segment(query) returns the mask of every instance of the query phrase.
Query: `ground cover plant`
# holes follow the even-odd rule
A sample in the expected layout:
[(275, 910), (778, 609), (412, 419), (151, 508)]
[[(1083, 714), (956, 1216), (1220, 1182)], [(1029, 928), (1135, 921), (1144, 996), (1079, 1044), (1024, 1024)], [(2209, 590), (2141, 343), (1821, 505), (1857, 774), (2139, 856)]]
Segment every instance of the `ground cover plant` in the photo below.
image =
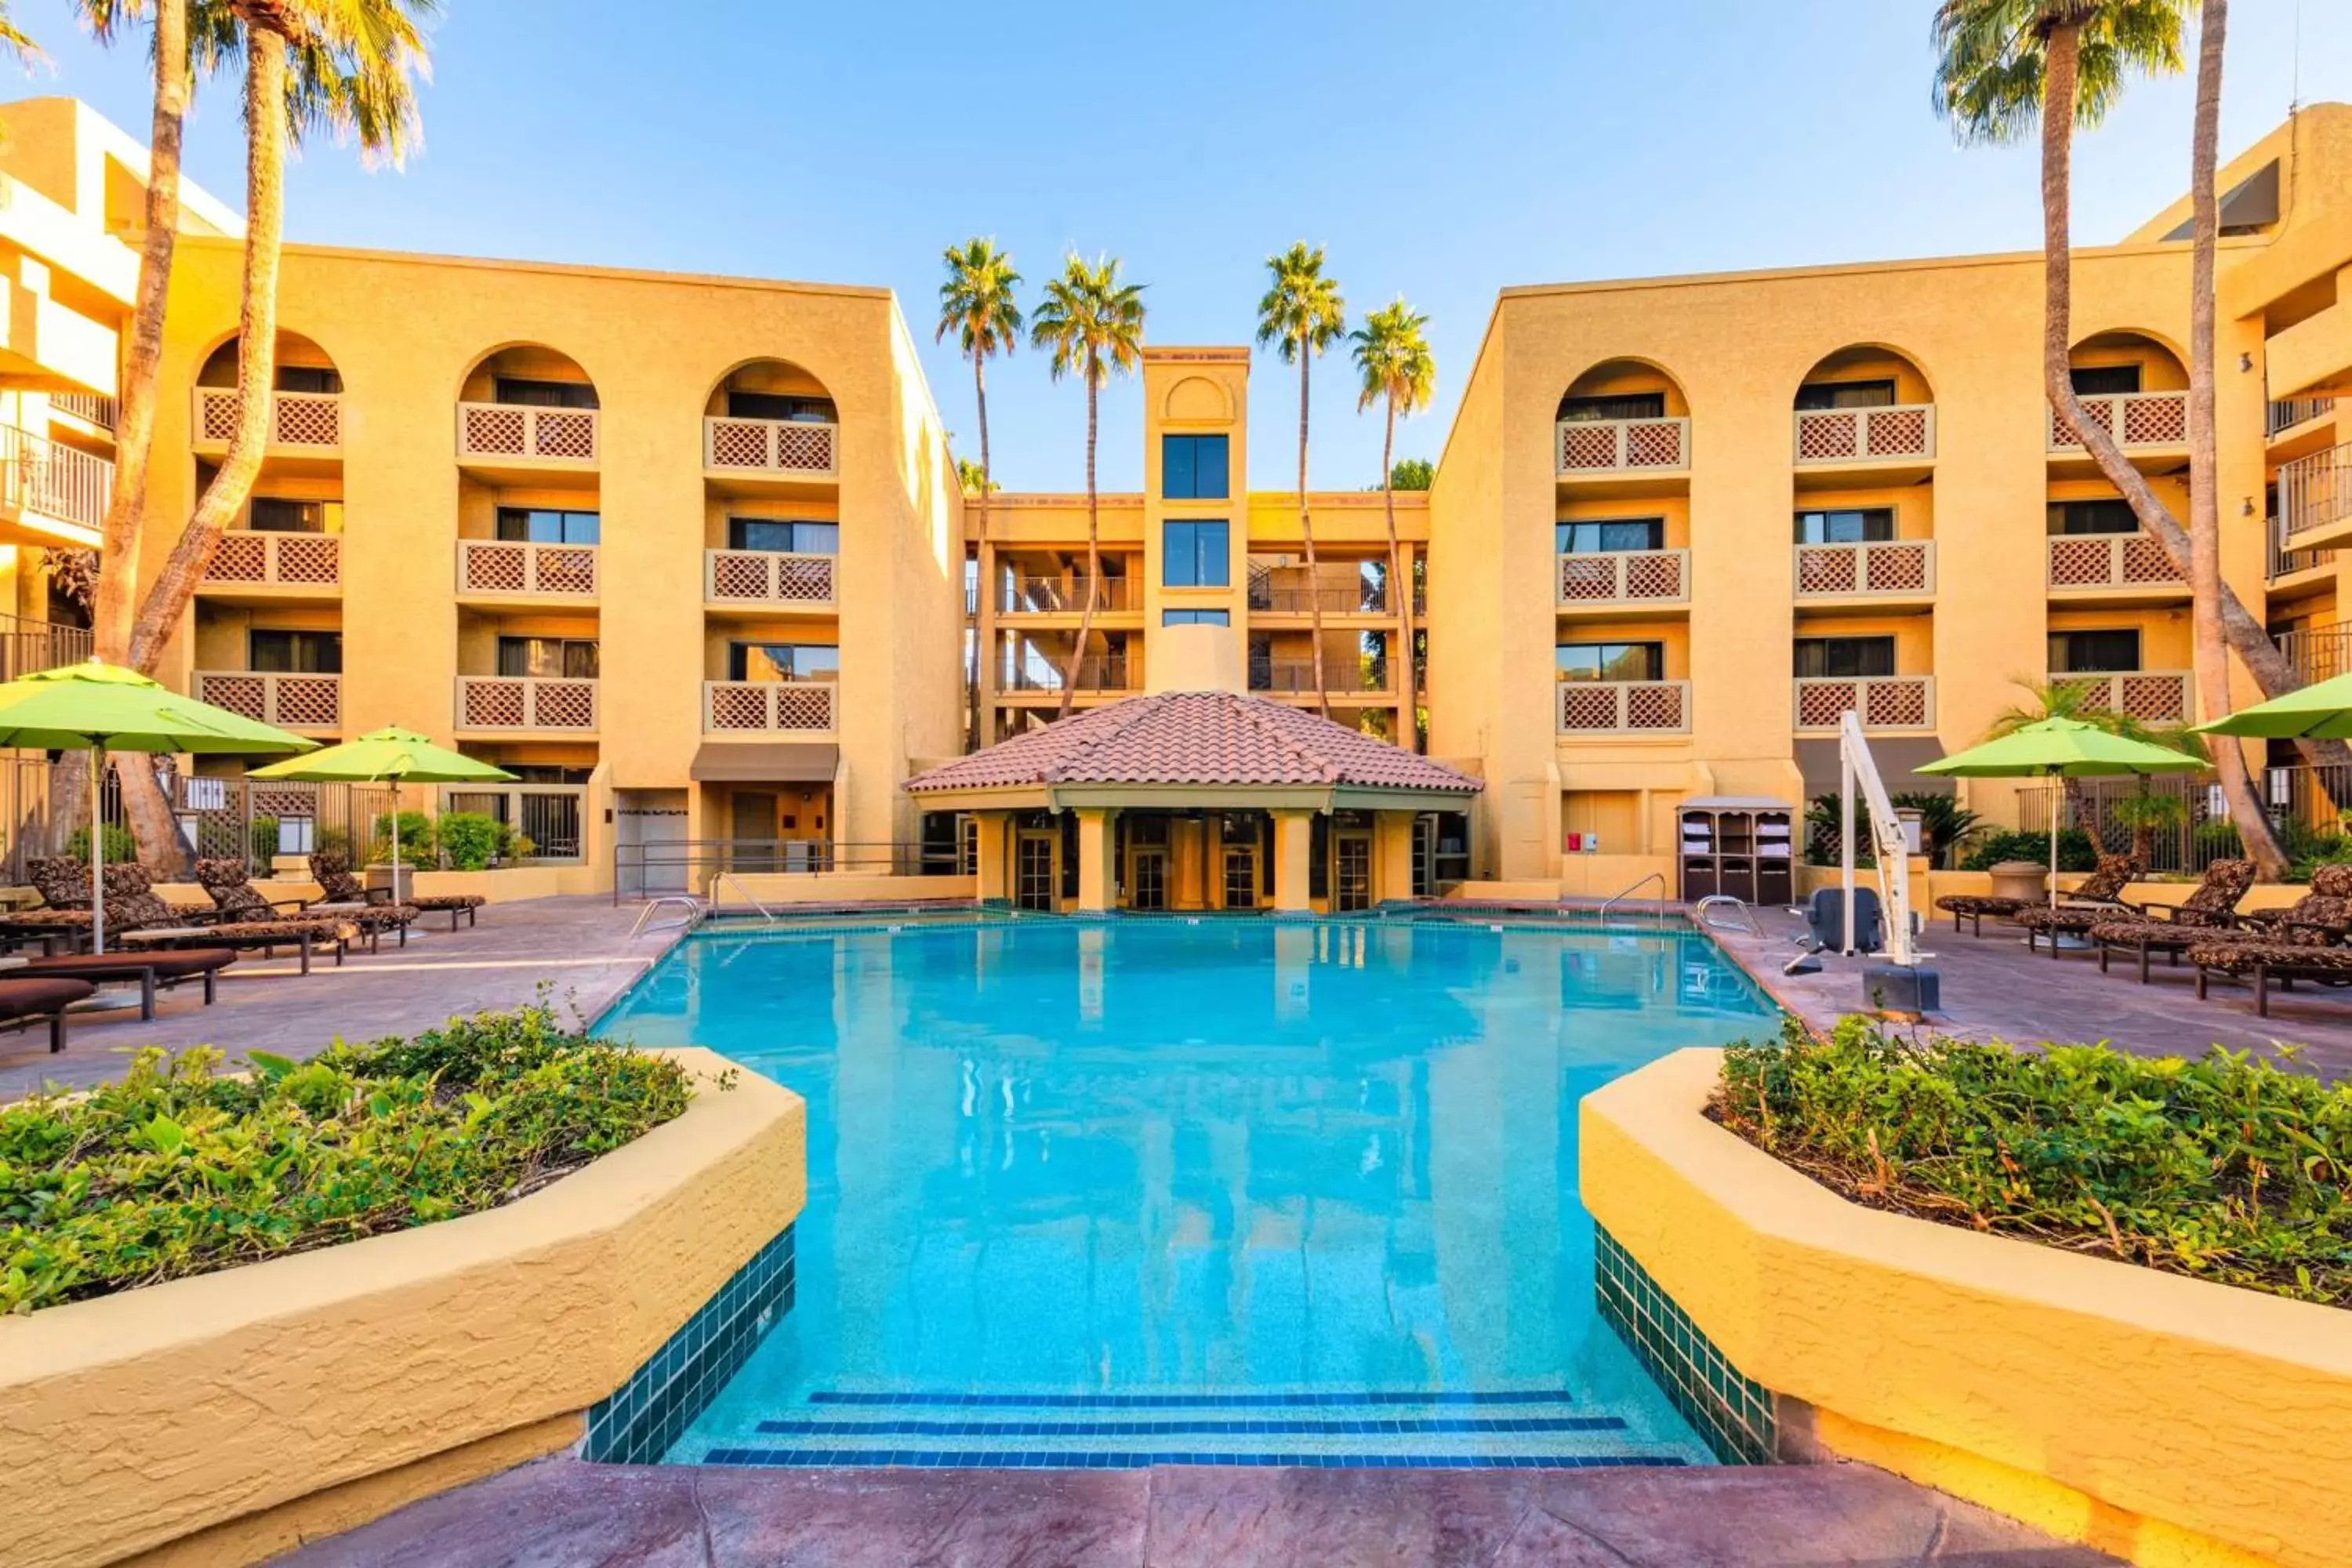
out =
[(1731, 1046), (1708, 1114), (1729, 1130), (1853, 1201), (1896, 1212), (2314, 1302), (2352, 1306), (2352, 1088), (2217, 1047), (2198, 1060), (2139, 1058), (2103, 1046), (2053, 1046), (2028, 1053), (2001, 1043), (1891, 1036), (1861, 1017), (1847, 1017), (1826, 1040), (1790, 1022), (1780, 1041)]
[(672, 1061), (568, 1032), (545, 1005), (459, 1019), (413, 1038), (338, 1045), (304, 1062), (252, 1051), (250, 1074), (232, 1074), (220, 1050), (142, 1051), (122, 1080), (76, 1097), (39, 1096), (0, 1109), (0, 1310), (23, 1311), (442, 1220), (511, 1202), (682, 1113), (691, 1092), (688, 1074)]

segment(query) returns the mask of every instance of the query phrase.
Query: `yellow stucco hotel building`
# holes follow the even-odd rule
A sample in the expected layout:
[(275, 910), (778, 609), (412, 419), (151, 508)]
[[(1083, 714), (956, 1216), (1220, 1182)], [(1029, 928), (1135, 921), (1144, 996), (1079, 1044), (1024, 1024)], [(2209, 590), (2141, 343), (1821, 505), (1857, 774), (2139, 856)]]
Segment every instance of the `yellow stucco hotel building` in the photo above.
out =
[[(1801, 803), (1834, 782), (1837, 717), (1856, 710), (1890, 778), (1974, 740), (2026, 681), (2078, 677), (2150, 720), (2193, 711), (2187, 586), (2049, 412), (2040, 392), (2041, 260), (2032, 253), (1507, 289), (1498, 297), (1429, 491), (1398, 498), (1406, 570), (1391, 583), (1380, 495), (1352, 490), (1311, 498), (1320, 571), (1307, 572), (1294, 496), (1246, 489), (1250, 354), (1244, 347), (1152, 347), (1143, 365), (1144, 490), (1104, 497), (1102, 604), (1077, 669), (1081, 714), (1144, 695), (1213, 689), (1314, 710), (1313, 605), (1321, 606), (1328, 712), (1353, 731), (1412, 747), (1479, 788), (1360, 790), (1354, 773), (1259, 803), (1196, 784), (1082, 798), (1048, 764), (1021, 794), (961, 773), (908, 781), (1052, 718), (1086, 594), (1084, 497), (1003, 491), (985, 510), (965, 494), (907, 321), (887, 289), (289, 246), (272, 443), (248, 514), (215, 559), (164, 675), (208, 700), (324, 740), (399, 721), (520, 773), (489, 805), (529, 826), (566, 889), (604, 889), (664, 844), (756, 844), (854, 892), (881, 870), (937, 875), (913, 886), (1057, 903), (1349, 904), (1473, 882), (1519, 893), (1612, 893), (1654, 869), (1675, 887), (1684, 804), (1721, 798)], [(2336, 544), (2352, 542), (2352, 452), (2329, 398), (2352, 387), (2352, 108), (2305, 109), (2223, 170), (2219, 411), (2225, 574), (2315, 675), (2343, 668)], [(0, 573), (26, 648), (74, 647), (39, 551), (94, 544), (110, 473), (112, 392), (134, 279), (143, 150), (84, 107), (54, 98), (6, 105), (0, 182)], [(2077, 387), (2186, 517), (2186, 199), (2116, 245), (2077, 253)], [(152, 573), (225, 447), (232, 408), (239, 221), (193, 190), (174, 281), (143, 571)], [(1971, 804), (2005, 816), (2007, 789), (1976, 784)]]

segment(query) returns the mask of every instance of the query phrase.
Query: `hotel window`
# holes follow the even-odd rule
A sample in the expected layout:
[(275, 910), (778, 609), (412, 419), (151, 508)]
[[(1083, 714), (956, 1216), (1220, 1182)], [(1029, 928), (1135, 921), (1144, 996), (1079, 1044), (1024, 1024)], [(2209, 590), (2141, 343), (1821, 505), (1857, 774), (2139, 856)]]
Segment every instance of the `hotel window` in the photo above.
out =
[(1892, 406), (1895, 402), (1896, 383), (1890, 378), (1805, 384), (1798, 389), (1794, 405), (1796, 411), (1820, 411), (1848, 408)]
[(281, 364), (276, 367), (274, 374), (274, 388), (279, 391), (321, 395), (339, 395), (343, 389), (340, 374), (335, 368)]
[(1167, 521), (1163, 526), (1162, 579), (1165, 585), (1178, 587), (1228, 586), (1229, 583), (1228, 522), (1221, 521)]
[(832, 681), (838, 678), (839, 650), (836, 645), (732, 642), (729, 653), (729, 679), (738, 681), (777, 682)]
[(1890, 677), (1895, 674), (1895, 640), (1892, 636), (1797, 638), (1794, 643), (1794, 672), (1797, 678), (1860, 678)]
[(1879, 508), (1812, 510), (1794, 514), (1794, 540), (1797, 544), (1844, 544), (1890, 541), (1895, 537), (1894, 510)]
[(496, 538), (503, 542), (596, 545), (600, 541), (601, 515), (593, 511), (500, 507), (496, 517)]
[(2141, 389), (2141, 366), (2136, 363), (2077, 367), (2070, 369), (2070, 384), (2077, 395), (2084, 396), (2137, 394)]
[(1660, 518), (1586, 521), (1557, 521), (1555, 527), (1556, 552), (1561, 554), (1653, 551), (1664, 548), (1664, 521)]
[(1201, 625), (1214, 626), (1227, 626), (1231, 624), (1230, 612), (1221, 609), (1169, 609), (1162, 612), (1162, 626)]
[(1162, 437), (1161, 496), (1171, 500), (1222, 500), (1229, 497), (1228, 437), (1223, 435), (1189, 435), (1167, 434)]
[(2052, 535), (2126, 534), (2139, 531), (2139, 522), (2129, 503), (2118, 498), (2051, 502), (2047, 508), (2047, 532)]
[(728, 548), (738, 551), (831, 555), (838, 553), (839, 524), (828, 521), (731, 517), (728, 519)]
[(252, 629), (248, 634), (248, 668), (257, 672), (339, 674), (341, 670), (341, 633), (328, 631)]
[(537, 637), (499, 636), (497, 647), (498, 674), (502, 677), (593, 679), (599, 677), (600, 655), (596, 640)]
[(1583, 422), (1654, 418), (1664, 417), (1665, 413), (1664, 392), (1651, 392), (1593, 396), (1571, 396), (1564, 398), (1559, 407), (1558, 417), (1562, 421)]
[(256, 496), (250, 502), (246, 528), (253, 531), (319, 533), (341, 533), (342, 526), (342, 503), (339, 501), (317, 501)]
[(832, 400), (820, 396), (730, 391), (727, 395), (729, 417), (803, 423), (837, 423), (837, 408)]
[(2052, 632), (2048, 637), (2048, 673), (2134, 672), (2140, 668), (2141, 633), (2134, 629), (2102, 629), (2098, 630)]
[(494, 401), (499, 404), (544, 407), (595, 409), (600, 404), (593, 385), (583, 382), (564, 382), (500, 375), (494, 378)]
[(1556, 647), (1556, 668), (1559, 679), (1566, 680), (1650, 681), (1664, 679), (1664, 644), (1660, 642), (1596, 642), (1559, 644)]

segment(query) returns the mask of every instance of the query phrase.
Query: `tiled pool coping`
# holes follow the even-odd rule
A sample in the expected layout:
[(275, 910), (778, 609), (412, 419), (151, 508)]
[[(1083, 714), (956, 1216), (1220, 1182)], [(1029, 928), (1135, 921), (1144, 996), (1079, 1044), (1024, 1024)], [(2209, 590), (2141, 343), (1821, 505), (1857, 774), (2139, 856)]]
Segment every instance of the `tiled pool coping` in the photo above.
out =
[(1720, 1460), (1727, 1464), (1770, 1464), (1780, 1459), (1776, 1395), (1740, 1373), (1607, 1230), (1595, 1222), (1595, 1290), (1601, 1314), (1631, 1349), (1681, 1415), (1696, 1429)]

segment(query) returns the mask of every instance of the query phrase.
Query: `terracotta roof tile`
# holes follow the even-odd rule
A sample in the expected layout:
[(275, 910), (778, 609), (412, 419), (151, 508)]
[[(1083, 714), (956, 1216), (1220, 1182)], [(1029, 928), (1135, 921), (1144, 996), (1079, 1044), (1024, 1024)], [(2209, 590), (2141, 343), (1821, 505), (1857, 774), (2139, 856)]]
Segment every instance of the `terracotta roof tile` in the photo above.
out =
[(1307, 711), (1256, 697), (1212, 691), (1165, 693), (1132, 698), (1057, 721), (924, 773), (904, 786), (915, 793), (1063, 784), (1336, 785), (1469, 794), (1482, 789), (1481, 781)]

